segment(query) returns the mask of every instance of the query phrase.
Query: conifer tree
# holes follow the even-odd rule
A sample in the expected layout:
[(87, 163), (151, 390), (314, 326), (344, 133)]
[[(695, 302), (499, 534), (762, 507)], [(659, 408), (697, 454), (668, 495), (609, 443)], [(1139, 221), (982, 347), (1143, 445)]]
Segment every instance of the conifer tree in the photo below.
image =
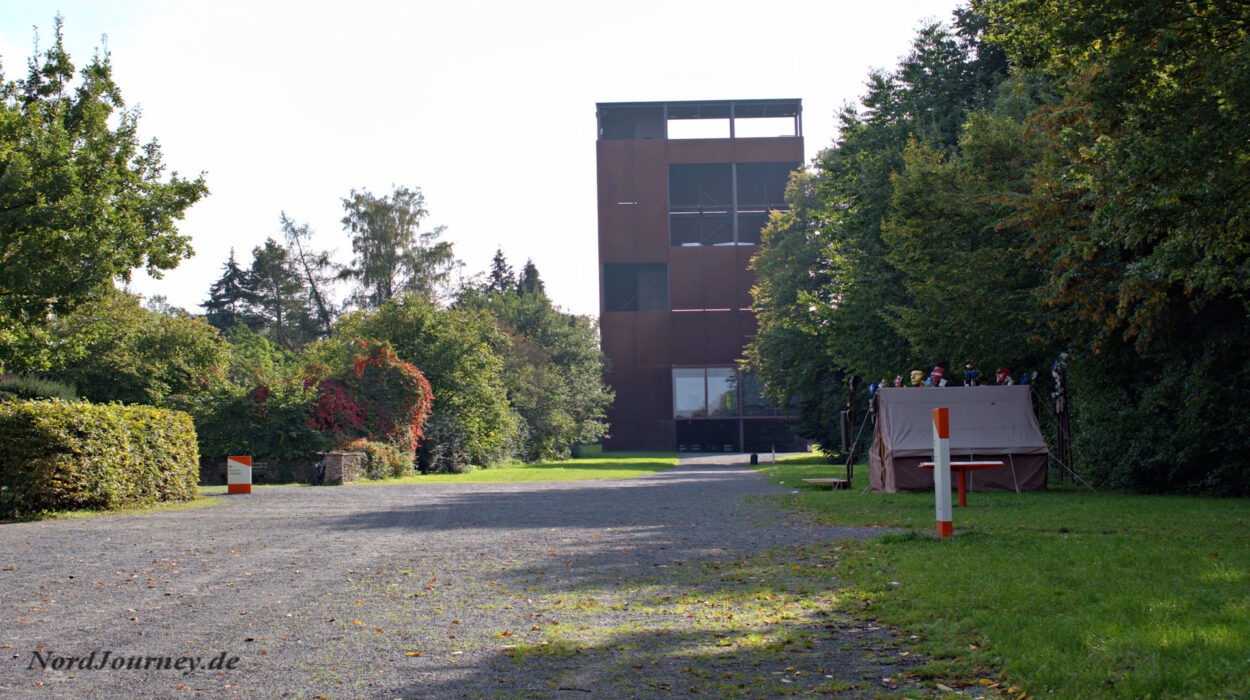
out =
[(223, 266), (223, 275), (210, 286), (208, 300), (199, 305), (205, 309), (207, 322), (218, 329), (225, 330), (239, 323), (251, 325), (257, 321), (252, 310), (252, 296), (249, 286), (249, 274), (239, 266), (232, 247), (229, 259)]

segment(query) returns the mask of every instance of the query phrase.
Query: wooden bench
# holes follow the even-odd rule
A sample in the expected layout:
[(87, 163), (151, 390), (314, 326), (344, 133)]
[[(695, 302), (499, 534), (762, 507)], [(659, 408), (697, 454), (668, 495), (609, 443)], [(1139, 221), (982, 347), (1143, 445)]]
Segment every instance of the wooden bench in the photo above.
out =
[(819, 485), (828, 485), (834, 490), (846, 490), (850, 488), (849, 482), (845, 479), (837, 478), (806, 478), (801, 480), (807, 483), (811, 483)]

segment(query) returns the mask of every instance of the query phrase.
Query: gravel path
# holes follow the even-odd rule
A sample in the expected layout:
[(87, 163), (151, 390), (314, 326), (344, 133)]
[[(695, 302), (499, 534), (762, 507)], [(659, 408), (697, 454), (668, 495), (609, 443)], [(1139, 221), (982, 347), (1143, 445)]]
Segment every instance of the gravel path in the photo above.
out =
[[(687, 458), (678, 468), (634, 479), (544, 483), (264, 488), (211, 508), (0, 525), (0, 697), (379, 697), (663, 697), (738, 687), (744, 695), (769, 695), (806, 686), (812, 694), (857, 696), (885, 691), (902, 658), (889, 645), (888, 631), (809, 610), (751, 624), (798, 625), (808, 632), (800, 652), (774, 647), (716, 657), (699, 650), (735, 639), (731, 611), (723, 628), (708, 628), (708, 614), (732, 587), (778, 585), (761, 565), (776, 549), (869, 536), (877, 530), (824, 528), (793, 517), (761, 497), (786, 493), (726, 456)], [(111, 668), (122, 657), (198, 658), (198, 669)], [(92, 655), (92, 670), (44, 660)], [(838, 586), (832, 577), (807, 595), (830, 595)], [(203, 664), (233, 660), (233, 668), (203, 668)]]

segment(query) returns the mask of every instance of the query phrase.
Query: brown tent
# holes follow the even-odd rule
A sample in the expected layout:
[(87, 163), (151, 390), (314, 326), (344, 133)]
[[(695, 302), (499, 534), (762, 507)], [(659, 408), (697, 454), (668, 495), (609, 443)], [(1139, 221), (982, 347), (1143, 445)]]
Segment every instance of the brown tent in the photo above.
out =
[(968, 489), (973, 490), (1046, 490), (1048, 450), (1033, 410), (1029, 385), (997, 386), (922, 388), (883, 388), (878, 391), (876, 423), (870, 454), (870, 482), (874, 492), (933, 491), (932, 469), (922, 469), (918, 465), (933, 458), (932, 409), (942, 407), (949, 408), (951, 460), (1002, 460), (1005, 466), (968, 472)]

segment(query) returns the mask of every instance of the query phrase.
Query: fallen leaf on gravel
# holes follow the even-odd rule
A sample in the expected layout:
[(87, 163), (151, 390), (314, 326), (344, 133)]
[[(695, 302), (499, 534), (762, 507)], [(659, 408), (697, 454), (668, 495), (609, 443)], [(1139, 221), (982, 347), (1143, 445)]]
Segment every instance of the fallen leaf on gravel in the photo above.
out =
[(419, 656), (423, 656), (423, 652), (407, 652), (406, 655), (412, 657)]
[(944, 692), (954, 692), (954, 689), (941, 683), (936, 683), (936, 687), (940, 690)]

